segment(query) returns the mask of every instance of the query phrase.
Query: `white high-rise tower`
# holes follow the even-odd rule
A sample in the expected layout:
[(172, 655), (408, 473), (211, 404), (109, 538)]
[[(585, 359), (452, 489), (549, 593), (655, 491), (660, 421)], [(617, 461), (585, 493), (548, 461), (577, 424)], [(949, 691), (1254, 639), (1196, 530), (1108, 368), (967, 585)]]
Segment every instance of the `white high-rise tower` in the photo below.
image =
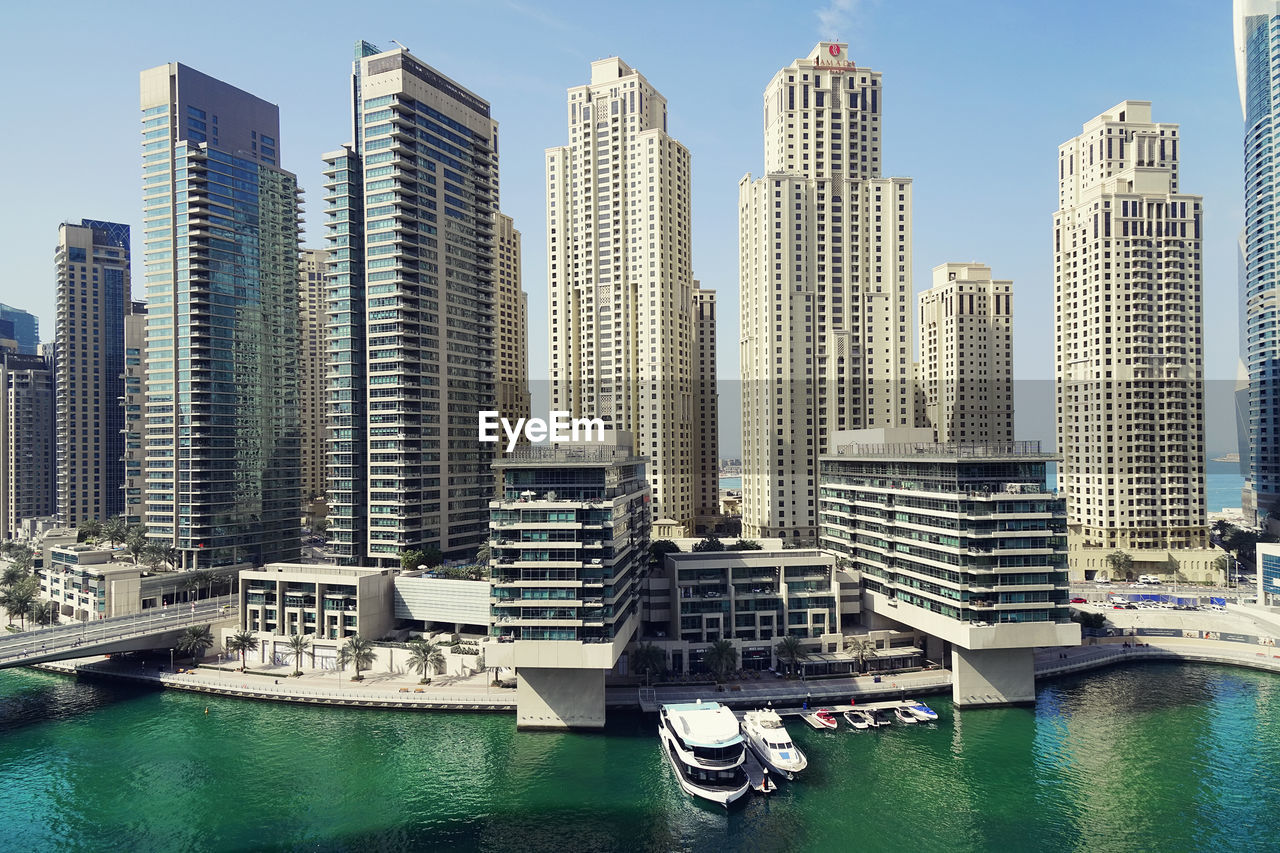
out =
[(1073, 572), (1108, 571), (1104, 555), (1118, 549), (1158, 569), (1182, 558), (1169, 553), (1206, 546), (1201, 274), (1202, 198), (1179, 191), (1179, 125), (1152, 122), (1150, 102), (1125, 101), (1085, 123), (1081, 134), (1059, 146), (1060, 206), (1054, 217), (1055, 289), (1055, 358), (1060, 488), (1066, 495)]
[(650, 459), (648, 471), (655, 506), (654, 518), (692, 526), (702, 488), (693, 482), (715, 468), (700, 466), (705, 429), (695, 400), (694, 295), (690, 241), (690, 159), (688, 149), (668, 135), (666, 101), (641, 74), (616, 57), (591, 63), (591, 83), (569, 89), (567, 107), (569, 144), (546, 150), (548, 276), (550, 299), (552, 405), (577, 417), (600, 417), (617, 429), (633, 433), (636, 454)]
[(915, 400), (911, 385), (911, 179), (881, 177), (881, 75), (850, 62), (845, 43), (821, 42), (805, 57), (776, 73), (764, 93), (765, 175), (759, 180), (746, 175), (739, 184), (739, 238), (743, 436), (743, 535), (815, 541), (818, 456), (827, 451), (827, 435), (836, 430), (915, 425)]

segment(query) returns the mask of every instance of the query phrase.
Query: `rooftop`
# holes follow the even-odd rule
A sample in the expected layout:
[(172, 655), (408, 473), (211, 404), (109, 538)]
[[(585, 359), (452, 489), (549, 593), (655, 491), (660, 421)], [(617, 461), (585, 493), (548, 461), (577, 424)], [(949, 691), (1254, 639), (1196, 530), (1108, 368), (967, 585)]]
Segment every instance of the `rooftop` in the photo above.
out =
[(1012, 459), (1035, 461), (1053, 461), (1060, 458), (1058, 454), (1042, 451), (1040, 441), (983, 442), (979, 443), (937, 442), (903, 442), (869, 443), (854, 442), (834, 446), (834, 453), (827, 454), (827, 458), (860, 458), (917, 459), (926, 457), (951, 460), (989, 460)]
[(662, 706), (675, 729), (688, 746), (716, 747), (729, 745), (741, 739), (738, 719), (730, 709), (715, 702), (699, 702), (667, 705)]

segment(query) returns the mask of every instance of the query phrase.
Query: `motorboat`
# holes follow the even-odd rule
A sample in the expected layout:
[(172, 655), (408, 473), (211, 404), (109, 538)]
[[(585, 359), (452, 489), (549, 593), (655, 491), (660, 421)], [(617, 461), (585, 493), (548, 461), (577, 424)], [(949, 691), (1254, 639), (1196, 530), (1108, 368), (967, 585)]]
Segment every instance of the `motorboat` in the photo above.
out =
[(844, 712), (843, 716), (847, 724), (856, 729), (861, 730), (877, 727), (880, 725), (870, 713), (864, 710), (854, 709)]
[(766, 769), (792, 780), (796, 774), (807, 767), (807, 758), (792, 740), (777, 712), (771, 709), (746, 712), (740, 727), (748, 746)]
[(900, 706), (893, 710), (894, 715), (900, 723), (907, 724), (915, 724), (919, 720), (905, 707)]
[(749, 790), (749, 781), (743, 765), (746, 745), (736, 717), (730, 709), (715, 702), (704, 702), (700, 700), (694, 703), (668, 704), (661, 707), (659, 718), (659, 733), (662, 744), (680, 785), (687, 794), (727, 806), (743, 796)]
[(834, 715), (828, 709), (820, 709), (813, 714), (813, 717), (822, 728), (833, 730), (837, 728), (838, 723)]
[(906, 705), (905, 708), (918, 722), (936, 722), (938, 719), (938, 713), (923, 703), (919, 701)]
[(877, 726), (891, 726), (894, 720), (894, 715), (888, 708), (878, 708), (871, 711), (871, 715)]

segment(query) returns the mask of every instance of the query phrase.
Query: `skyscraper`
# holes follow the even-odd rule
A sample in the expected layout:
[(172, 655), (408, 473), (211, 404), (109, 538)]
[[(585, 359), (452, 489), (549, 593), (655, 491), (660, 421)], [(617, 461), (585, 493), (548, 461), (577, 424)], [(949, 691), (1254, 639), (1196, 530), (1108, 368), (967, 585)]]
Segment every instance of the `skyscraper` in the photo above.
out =
[(124, 412), (119, 403), (124, 391), (124, 322), (131, 300), (129, 226), (83, 219), (80, 224), (61, 224), (55, 258), (57, 273), (56, 374), (57, 445), (56, 512), (61, 522), (74, 526), (93, 519), (104, 520), (123, 512), (123, 442)]
[(693, 315), (694, 331), (693, 358), (696, 367), (694, 402), (697, 425), (694, 440), (698, 444), (694, 480), (695, 516), (700, 519), (709, 519), (720, 515), (719, 488), (719, 433), (716, 337), (716, 291), (702, 288), (695, 279), (693, 295)]
[(1168, 552), (1205, 548), (1206, 543), (1201, 277), (1202, 198), (1179, 191), (1179, 127), (1152, 121), (1149, 101), (1125, 101), (1085, 123), (1081, 134), (1059, 147), (1060, 205), (1054, 217), (1055, 317), (1059, 484), (1066, 496), (1073, 572), (1106, 569), (1098, 555), (1117, 549), (1128, 550), (1133, 560), (1167, 565)]
[(48, 516), (54, 512), (55, 461), (54, 446), (54, 381), (52, 361), (37, 355), (26, 355), (9, 351), (0, 351), (0, 527), (4, 539), (14, 537), (21, 519)]
[(488, 524), (487, 502), (492, 492), (491, 449), (478, 442), (477, 413), (495, 407), (494, 292), (494, 217), (498, 204), (498, 133), (488, 103), (400, 48), (383, 52), (363, 41), (357, 45), (352, 77), (353, 141), (325, 157), (329, 278), (329, 547), (341, 562), (398, 565), (404, 551), (435, 548), (452, 557), (470, 554), (483, 542)]
[(495, 303), (494, 319), (497, 373), (497, 410), (514, 423), (516, 418), (531, 416), (531, 404), (528, 375), (527, 296), (521, 285), (521, 233), (515, 229), (512, 218), (500, 213), (496, 215)]
[(298, 277), (299, 349), (299, 401), (302, 498), (307, 502), (316, 497), (324, 497), (326, 490), (326, 464), (325, 447), (327, 434), (325, 403), (327, 383), (326, 291), (325, 280), (329, 252), (318, 249), (303, 249), (300, 254)]
[(1233, 7), (1237, 80), (1245, 127), (1244, 147), (1245, 225), (1242, 237), (1241, 326), (1240, 350), (1242, 372), (1247, 379), (1247, 391), (1241, 389), (1241, 418), (1249, 444), (1240, 446), (1241, 461), (1247, 477), (1241, 501), (1247, 518), (1260, 524), (1280, 514), (1280, 322), (1275, 309), (1280, 296), (1280, 279), (1274, 261), (1280, 236), (1273, 214), (1280, 198), (1274, 153), (1280, 140), (1280, 129), (1274, 115), (1280, 102), (1280, 80), (1273, 72), (1276, 49), (1272, 40), (1280, 34), (1280, 4), (1274, 0), (1235, 0)]
[(148, 537), (179, 550), (185, 567), (286, 561), (299, 556), (298, 321), (297, 294), (299, 211), (297, 177), (281, 169), (278, 107), (181, 64), (172, 63), (142, 72), (144, 265), (147, 299), (146, 460)]
[(739, 183), (739, 256), (743, 447), (743, 535), (815, 542), (818, 464), (832, 430), (914, 426), (916, 419), (911, 346), (911, 179), (881, 177), (882, 75), (850, 62), (845, 43), (821, 42), (805, 57), (777, 72), (764, 91), (765, 175), (754, 181), (748, 173)]
[(6, 321), (12, 324), (12, 340), (16, 340), (18, 347), (17, 352), (26, 355), (38, 355), (39, 337), (39, 325), (38, 318), (29, 312), (0, 303), (0, 322)]
[(145, 457), (144, 436), (146, 325), (146, 303), (134, 301), (124, 319), (124, 344), (123, 395), (120, 401), (123, 418), (124, 445), (122, 490), (125, 520), (129, 526), (145, 524), (145, 484), (144, 467)]
[(919, 294), (919, 384), (925, 399), (923, 415), (935, 431), (937, 442), (997, 442), (1013, 440), (1012, 323), (1012, 281), (993, 281), (990, 268), (976, 263), (946, 263), (933, 268), (933, 287)]
[(568, 144), (546, 150), (546, 166), (552, 407), (578, 417), (600, 417), (614, 429), (632, 433), (637, 456), (648, 457), (655, 518), (692, 526), (703, 487), (694, 480), (703, 476), (700, 436), (707, 431), (695, 398), (694, 330), (690, 203), (691, 174), (689, 150), (668, 134), (666, 99), (638, 72), (617, 57), (592, 62), (590, 83), (568, 89)]

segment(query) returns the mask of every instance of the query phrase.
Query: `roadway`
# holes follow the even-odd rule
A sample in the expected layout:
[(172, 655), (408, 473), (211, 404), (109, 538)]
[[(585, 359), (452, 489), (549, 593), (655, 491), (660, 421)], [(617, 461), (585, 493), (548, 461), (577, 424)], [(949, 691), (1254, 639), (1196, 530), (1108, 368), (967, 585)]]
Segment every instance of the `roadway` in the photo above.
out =
[(171, 648), (188, 626), (229, 622), (238, 619), (238, 601), (236, 596), (223, 596), (189, 604), (183, 603), (162, 608), (153, 608), (137, 614), (66, 624), (44, 628), (0, 635), (0, 669), (99, 654), (155, 648)]

